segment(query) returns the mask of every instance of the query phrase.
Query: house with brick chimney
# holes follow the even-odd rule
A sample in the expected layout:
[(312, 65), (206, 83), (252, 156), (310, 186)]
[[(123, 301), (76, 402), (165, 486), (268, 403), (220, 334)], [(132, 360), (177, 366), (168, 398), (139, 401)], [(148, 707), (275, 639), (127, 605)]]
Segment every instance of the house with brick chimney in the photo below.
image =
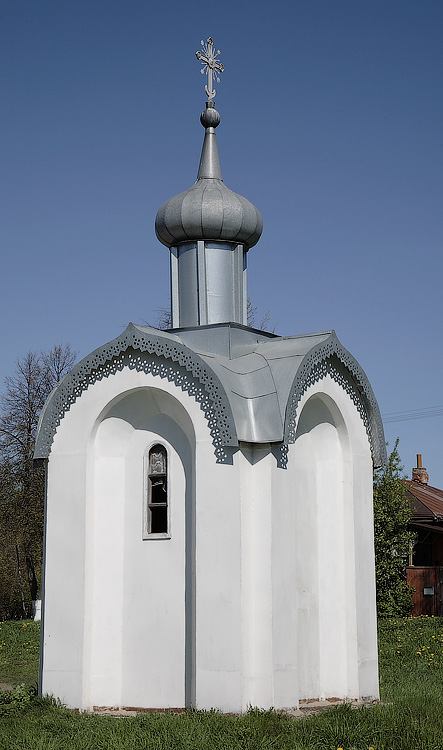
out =
[(413, 597), (413, 615), (443, 615), (443, 490), (429, 485), (429, 475), (426, 469), (422, 465), (422, 455), (417, 453), (417, 466), (412, 469), (412, 480), (406, 480), (407, 488), (407, 495), (410, 499), (413, 514), (410, 526), (416, 535), (416, 542), (410, 558), (410, 564), (407, 569), (407, 582), (415, 589)]

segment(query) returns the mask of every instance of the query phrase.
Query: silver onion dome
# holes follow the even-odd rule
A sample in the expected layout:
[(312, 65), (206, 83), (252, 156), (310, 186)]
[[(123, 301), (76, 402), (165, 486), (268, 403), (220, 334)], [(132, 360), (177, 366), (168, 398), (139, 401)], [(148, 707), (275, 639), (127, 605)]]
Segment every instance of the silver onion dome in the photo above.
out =
[(258, 241), (263, 229), (262, 216), (256, 207), (248, 200), (229, 189), (223, 182), (220, 165), (215, 130), (220, 121), (220, 116), (210, 99), (206, 104), (206, 109), (201, 115), (200, 121), (205, 128), (205, 135), (196, 183), (189, 189), (166, 201), (158, 211), (155, 224), (156, 235), (161, 243), (168, 247), (173, 247), (185, 242), (205, 240), (240, 243), (251, 249)]

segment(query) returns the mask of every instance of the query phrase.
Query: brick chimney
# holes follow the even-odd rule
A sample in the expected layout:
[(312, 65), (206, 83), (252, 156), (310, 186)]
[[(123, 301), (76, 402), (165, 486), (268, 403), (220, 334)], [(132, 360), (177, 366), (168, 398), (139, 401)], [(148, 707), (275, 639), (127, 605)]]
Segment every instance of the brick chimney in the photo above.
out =
[(427, 485), (429, 481), (429, 475), (427, 472), (426, 468), (422, 467), (422, 455), (417, 453), (417, 467), (412, 468), (412, 480), (420, 482)]

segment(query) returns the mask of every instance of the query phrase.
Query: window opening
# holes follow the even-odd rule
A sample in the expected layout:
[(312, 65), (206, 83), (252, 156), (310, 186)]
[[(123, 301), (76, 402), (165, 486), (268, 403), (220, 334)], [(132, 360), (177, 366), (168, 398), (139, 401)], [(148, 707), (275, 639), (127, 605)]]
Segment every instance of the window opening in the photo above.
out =
[(167, 475), (167, 453), (165, 447), (159, 444), (153, 446), (149, 451), (148, 474), (148, 534), (168, 533), (168, 509), (167, 504), (168, 498)]

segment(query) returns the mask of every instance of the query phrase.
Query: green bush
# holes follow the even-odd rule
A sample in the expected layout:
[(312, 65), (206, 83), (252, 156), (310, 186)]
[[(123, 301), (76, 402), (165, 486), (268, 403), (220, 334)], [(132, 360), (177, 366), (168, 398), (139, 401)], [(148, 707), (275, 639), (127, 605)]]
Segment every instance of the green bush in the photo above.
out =
[(408, 529), (412, 513), (410, 502), (406, 495), (406, 487), (402, 468), (397, 448), (398, 438), (388, 460), (387, 465), (376, 471), (374, 479), (374, 531), (377, 598), (377, 615), (392, 617), (409, 615), (412, 610), (412, 589), (407, 585), (405, 568), (412, 543), (415, 535)]
[(28, 706), (31, 702), (32, 697), (36, 694), (36, 690), (27, 686), (22, 682), (11, 690), (7, 690), (0, 692), (0, 707), (7, 706), (21, 708)]

